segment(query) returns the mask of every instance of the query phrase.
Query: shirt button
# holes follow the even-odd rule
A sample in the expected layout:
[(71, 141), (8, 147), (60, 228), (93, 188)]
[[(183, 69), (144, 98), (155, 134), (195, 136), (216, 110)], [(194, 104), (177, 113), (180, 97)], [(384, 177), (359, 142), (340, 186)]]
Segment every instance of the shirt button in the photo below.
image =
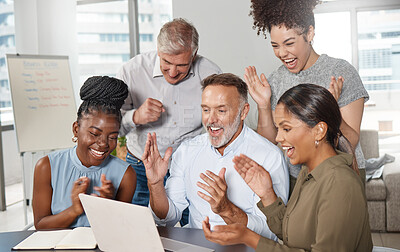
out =
[(176, 125), (176, 122), (174, 122), (174, 125)]
[(282, 205), (282, 202), (279, 202), (278, 205)]
[(174, 103), (175, 104), (177, 104), (175, 100)]

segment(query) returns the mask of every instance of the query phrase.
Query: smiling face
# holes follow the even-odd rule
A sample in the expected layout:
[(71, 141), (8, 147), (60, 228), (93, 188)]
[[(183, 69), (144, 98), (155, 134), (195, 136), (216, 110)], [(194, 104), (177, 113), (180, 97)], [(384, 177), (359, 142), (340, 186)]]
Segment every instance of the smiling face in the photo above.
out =
[(192, 62), (196, 55), (192, 56), (192, 50), (187, 50), (182, 53), (175, 55), (165, 53), (158, 51), (158, 55), (160, 58), (160, 68), (166, 81), (171, 84), (177, 84), (186, 77), (190, 69)]
[(310, 43), (314, 36), (314, 29), (311, 25), (307, 34), (299, 34), (299, 31), (296, 29), (288, 29), (283, 25), (281, 26), (272, 26), (270, 32), (271, 40), (271, 44), (273, 48), (275, 54), (278, 59), (280, 59), (290, 72), (294, 73), (298, 73), (303, 70), (307, 69), (313, 65), (318, 58), (318, 56), (313, 49)]
[(117, 119), (117, 116), (112, 114), (106, 114), (102, 112), (93, 111), (92, 113), (83, 115), (79, 122), (74, 122), (73, 129), (74, 136), (77, 136), (78, 140), (77, 145), (77, 155), (83, 165), (87, 167), (100, 165), (110, 154), (116, 147), (117, 143), (119, 128), (120, 125)]
[(209, 135), (210, 143), (222, 154), (224, 149), (239, 135), (242, 129), (243, 125), (242, 121), (244, 120), (248, 112), (248, 103), (242, 104), (242, 100), (236, 87), (232, 86), (212, 85), (208, 85), (204, 90), (202, 94), (202, 122)]
[(277, 142), (281, 143), (282, 148), (286, 150), (286, 154), (290, 160), (291, 164), (295, 165), (298, 164), (304, 164), (308, 165), (313, 159), (315, 147), (315, 135), (313, 129), (293, 115), (287, 110), (283, 104), (277, 104), (275, 111), (275, 116), (274, 118), (275, 124), (278, 129), (276, 140)]

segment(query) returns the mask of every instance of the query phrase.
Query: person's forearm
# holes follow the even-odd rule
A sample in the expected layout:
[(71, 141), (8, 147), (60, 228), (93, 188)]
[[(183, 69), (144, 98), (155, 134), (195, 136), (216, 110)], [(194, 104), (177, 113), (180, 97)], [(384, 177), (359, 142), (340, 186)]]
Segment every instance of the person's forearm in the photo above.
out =
[(244, 236), (243, 239), (245, 245), (250, 247), (254, 249), (256, 249), (261, 236), (253, 231), (252, 231), (249, 229), (247, 229), (247, 231)]
[(277, 144), (276, 140), (275, 140), (277, 132), (273, 122), (272, 110), (270, 105), (266, 107), (268, 108), (262, 108), (258, 107), (258, 116), (257, 133), (268, 139), (271, 143)]
[(162, 181), (158, 183), (153, 185), (149, 184), (148, 185), (150, 196), (149, 200), (151, 208), (154, 213), (157, 217), (161, 219), (165, 219), (168, 213), (169, 207), (168, 199), (166, 193), (164, 186)]
[(74, 211), (72, 207), (70, 207), (55, 215), (51, 215), (43, 217), (39, 221), (35, 222), (35, 226), (36, 230), (57, 229), (65, 228), (69, 228), (70, 226), (75, 220), (79, 215)]
[(240, 223), (246, 225), (247, 227), (248, 219), (247, 214), (242, 210), (232, 203), (230, 202), (229, 206), (227, 206), (225, 210), (219, 213), (219, 214), (226, 224)]
[(355, 149), (359, 141), (359, 133), (352, 128), (347, 124), (343, 118), (342, 117), (342, 122), (340, 126), (340, 129), (343, 135), (348, 139), (351, 144), (353, 148), (354, 149)]
[(270, 205), (276, 201), (277, 197), (277, 196), (272, 187), (271, 189), (267, 191), (264, 195), (260, 195), (260, 198), (264, 207), (266, 207)]

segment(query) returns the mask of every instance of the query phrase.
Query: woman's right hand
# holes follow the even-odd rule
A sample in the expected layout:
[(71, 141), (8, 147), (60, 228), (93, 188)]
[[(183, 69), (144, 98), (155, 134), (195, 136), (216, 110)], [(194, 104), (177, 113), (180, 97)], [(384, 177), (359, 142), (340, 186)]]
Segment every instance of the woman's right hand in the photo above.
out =
[(73, 210), (77, 215), (78, 216), (84, 212), (83, 208), (78, 195), (81, 193), (86, 193), (88, 187), (90, 183), (90, 179), (86, 177), (81, 177), (75, 181), (71, 192), (71, 196), (72, 206), (71, 206)]
[(244, 78), (248, 88), (249, 92), (251, 96), (257, 104), (259, 109), (268, 109), (270, 106), (271, 92), (271, 88), (264, 74), (261, 74), (260, 79), (257, 74), (256, 69), (254, 66), (249, 66), (245, 68), (245, 71)]
[(244, 244), (255, 249), (256, 249), (258, 243), (261, 236), (252, 231), (242, 224), (237, 223), (233, 224), (225, 225), (220, 225), (214, 226), (213, 230), (211, 230), (208, 216), (202, 223), (203, 232), (205, 236), (209, 241), (223, 245)]
[(277, 198), (277, 197), (273, 189), (272, 181), (269, 173), (264, 168), (254, 161), (245, 155), (243, 154), (239, 154), (241, 155), (233, 157), (234, 167), (239, 174), (249, 186), (261, 199), (264, 206), (267, 206), (273, 203)]

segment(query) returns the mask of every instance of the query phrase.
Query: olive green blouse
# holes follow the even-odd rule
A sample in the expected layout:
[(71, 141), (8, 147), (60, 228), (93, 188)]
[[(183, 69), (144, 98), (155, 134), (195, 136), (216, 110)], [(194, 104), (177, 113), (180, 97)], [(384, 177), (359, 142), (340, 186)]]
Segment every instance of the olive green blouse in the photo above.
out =
[(364, 186), (359, 176), (351, 169), (352, 155), (340, 152), (336, 152), (339, 154), (326, 160), (309, 173), (305, 165), (300, 172), (293, 192), (286, 207), (280, 197), (271, 205), (265, 207), (259, 201), (258, 206), (267, 217), (267, 222), (271, 230), (282, 240), (283, 245), (263, 237), (259, 241), (256, 251), (333, 251), (337, 252), (346, 251), (366, 252), (371, 251), (373, 246), (370, 229)]

